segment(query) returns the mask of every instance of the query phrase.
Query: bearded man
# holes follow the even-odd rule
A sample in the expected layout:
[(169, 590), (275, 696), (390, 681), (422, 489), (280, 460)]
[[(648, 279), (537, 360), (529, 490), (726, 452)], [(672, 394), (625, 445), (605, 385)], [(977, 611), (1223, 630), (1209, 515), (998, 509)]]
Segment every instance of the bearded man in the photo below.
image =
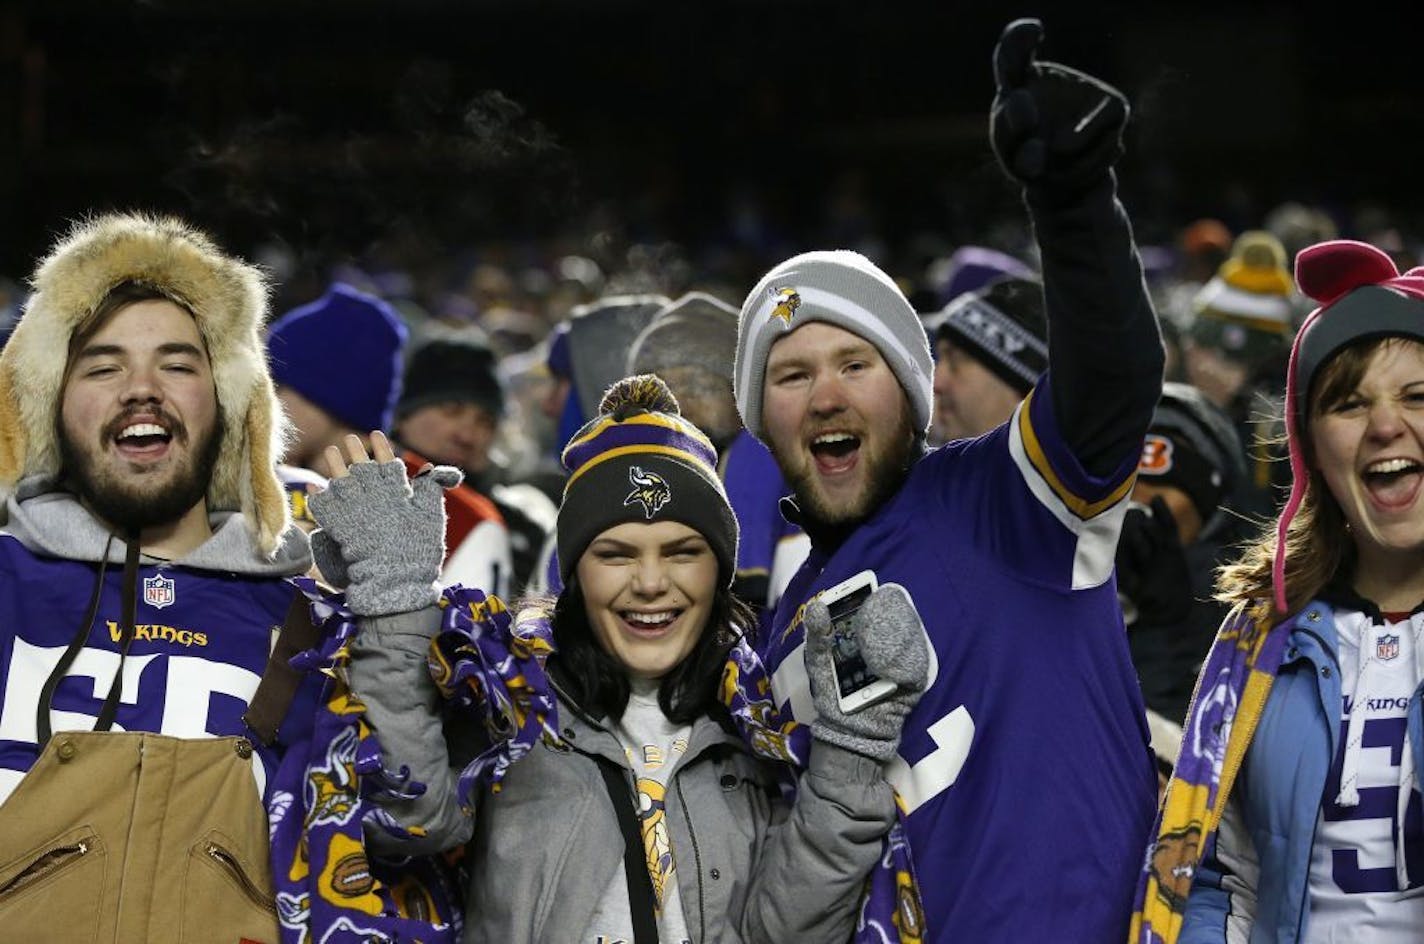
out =
[(922, 323), (894, 281), (857, 252), (808, 252), (777, 265), (752, 289), (740, 312), (735, 388), (744, 426), (769, 446), (794, 493), (788, 509), (812, 540), (812, 552), (781, 598), (770, 633), (759, 643), (777, 704), (799, 723), (817, 717), (800, 651), (809, 632), (824, 631), (816, 597), (865, 569), (909, 592), (931, 641), (930, 685), (908, 718), (886, 775), (904, 803), (906, 836), (923, 895), (925, 942), (1122, 941), (1156, 788), (1145, 722), (1113, 583), (1113, 555), (1163, 370), (1162, 345), (1112, 171), (1128, 109), (1122, 95), (1095, 79), (1057, 64), (1033, 61), (1042, 30), (1036, 20), (1009, 25), (994, 56), (999, 86), (990, 129), (995, 151), (1008, 173), (1022, 185), (1041, 251), (1050, 366), (1009, 420), (981, 437), (927, 450), (933, 367)]
[[(313, 562), (306, 534), (292, 525), (275, 469), (283, 426), (259, 335), (266, 311), (266, 285), (259, 270), (221, 251), (206, 235), (175, 219), (113, 214), (78, 225), (39, 266), (32, 280), (35, 291), (0, 359), (0, 836), (0, 922), (5, 940), (261, 942), (320, 935), (331, 923), (374, 933), (417, 930), (380, 896), (360, 846), (360, 778), (338, 753), (319, 790), (305, 790), (308, 752), (317, 752), (316, 718), (345, 731), (339, 717), (322, 715), (331, 688), (320, 672), (298, 672), (288, 661), (336, 627), (325, 615), (319, 630), (310, 615), (338, 607), (310, 582), (294, 582)], [(365, 882), (358, 912), (344, 915), (323, 861), (338, 847)], [(356, 825), (326, 842), (302, 833), (318, 819), (311, 797), (349, 812)], [(442, 939), (429, 919), (417, 925), (429, 941)]]

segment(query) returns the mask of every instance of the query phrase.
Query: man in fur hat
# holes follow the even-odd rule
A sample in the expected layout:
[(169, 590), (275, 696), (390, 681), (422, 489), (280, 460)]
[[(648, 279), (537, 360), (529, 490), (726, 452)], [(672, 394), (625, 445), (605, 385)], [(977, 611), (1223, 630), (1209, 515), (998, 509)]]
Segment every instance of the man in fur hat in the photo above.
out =
[[(280, 927), (311, 928), (310, 915), (327, 894), (307, 874), (337, 883), (319, 867), (329, 849), (300, 835), (321, 816), (304, 808), (305, 755), (324, 706), (319, 673), (300, 674), (288, 661), (323, 638), (309, 618), (315, 601), (324, 617), (337, 609), (311, 585), (292, 582), (312, 564), (307, 537), (289, 523), (286, 499), (274, 471), (283, 430), (258, 333), (266, 310), (266, 287), (259, 270), (222, 252), (203, 234), (174, 219), (112, 214), (77, 226), (36, 269), (33, 296), (0, 359), (0, 802), (0, 925), (7, 940), (277, 941)], [(337, 758), (319, 802), (359, 814), (354, 774)], [(291, 893), (276, 895), (269, 860), (269, 825), (282, 840), (278, 874)], [(369, 887), (358, 824), (349, 850)]]

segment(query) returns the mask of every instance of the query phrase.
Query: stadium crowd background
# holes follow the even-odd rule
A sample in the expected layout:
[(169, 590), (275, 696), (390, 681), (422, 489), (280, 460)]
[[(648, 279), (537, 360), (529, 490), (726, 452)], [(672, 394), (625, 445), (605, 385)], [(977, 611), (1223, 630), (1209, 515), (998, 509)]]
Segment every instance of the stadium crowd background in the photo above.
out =
[(1004, 10), (960, 3), (744, 2), (654, 4), (630, 0), (510, 2), (251, 2), (217, 9), (161, 0), (136, 3), (68, 2), (0, 4), (0, 122), (8, 131), (0, 156), (0, 295), (13, 313), (32, 262), (70, 220), (96, 209), (176, 211), (267, 266), (275, 279), (274, 315), (317, 297), (335, 276), (393, 300), (412, 324), (480, 325), (500, 353), (539, 361), (537, 346), (574, 305), (613, 292), (709, 290), (736, 305), (768, 265), (806, 247), (856, 247), (890, 270), (922, 313), (943, 305), (944, 260), (960, 245), (977, 244), (1024, 256), (1032, 243), (1016, 196), (992, 161), (983, 117), (993, 90), (987, 52), (1008, 16), (1043, 16), (1051, 37), (1044, 56), (1085, 65), (1126, 91), (1135, 109), (1119, 177), (1165, 318), (1172, 318), (1177, 282), (1205, 280), (1226, 247), (1192, 244), (1190, 223), (1216, 218), (1233, 234), (1271, 224), (1291, 252), (1303, 241), (1335, 234), (1376, 241), (1412, 265), (1421, 228), (1409, 132), (1400, 129), (1413, 97), (1408, 36), (1362, 5), (1350, 15), (1283, 4), (1048, 4)]

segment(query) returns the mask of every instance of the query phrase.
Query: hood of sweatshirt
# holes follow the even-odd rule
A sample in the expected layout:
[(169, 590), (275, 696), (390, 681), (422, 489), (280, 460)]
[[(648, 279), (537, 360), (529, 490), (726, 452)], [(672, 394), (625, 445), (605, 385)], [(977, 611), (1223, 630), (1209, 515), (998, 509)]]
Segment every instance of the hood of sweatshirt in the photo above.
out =
[[(125, 552), (123, 539), (110, 542), (110, 530), (82, 506), (76, 495), (61, 488), (51, 476), (34, 476), (23, 479), (6, 502), (6, 523), (3, 530), (38, 555), (97, 563), (104, 555), (107, 546), (110, 563), (123, 564)], [(282, 532), (275, 556), (263, 554), (248, 522), (240, 512), (218, 512), (210, 515), (211, 537), (181, 558), (166, 563), (191, 569), (261, 577), (285, 577), (303, 574), (311, 567), (311, 553), (306, 533), (290, 525)], [(158, 559), (145, 556), (144, 560), (151, 563)]]

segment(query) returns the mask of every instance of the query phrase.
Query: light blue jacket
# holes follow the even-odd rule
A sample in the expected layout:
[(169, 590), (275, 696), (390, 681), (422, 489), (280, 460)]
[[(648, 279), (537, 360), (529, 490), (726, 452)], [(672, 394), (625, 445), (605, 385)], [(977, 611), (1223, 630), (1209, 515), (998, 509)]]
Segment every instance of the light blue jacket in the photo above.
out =
[[(1178, 944), (1293, 944), (1304, 939), (1309, 916), (1309, 877), (1312, 848), (1329, 770), (1337, 751), (1342, 719), (1342, 697), (1335, 613), (1330, 605), (1315, 599), (1293, 618), (1288, 648), (1219, 828), (1196, 872)], [(1423, 683), (1410, 698), (1407, 727), (1417, 774), (1424, 783), (1424, 694)]]

